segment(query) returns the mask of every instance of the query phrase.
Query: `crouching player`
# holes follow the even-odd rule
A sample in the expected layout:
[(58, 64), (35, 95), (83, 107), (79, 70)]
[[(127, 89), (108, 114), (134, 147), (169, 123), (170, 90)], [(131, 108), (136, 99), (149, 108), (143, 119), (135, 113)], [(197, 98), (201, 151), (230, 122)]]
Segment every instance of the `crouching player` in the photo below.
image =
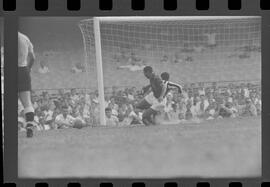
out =
[(143, 100), (136, 105), (136, 109), (139, 109), (144, 110), (142, 117), (142, 120), (145, 125), (151, 125), (155, 124), (154, 116), (160, 111), (164, 110), (164, 109), (166, 102), (166, 98), (164, 98), (164, 97), (166, 90), (165, 84), (163, 82), (160, 77), (156, 75), (153, 71), (152, 67), (148, 66), (146, 66), (143, 70), (145, 77), (150, 80), (150, 85), (148, 86), (149, 90), (151, 87), (151, 92), (147, 94)]
[(26, 135), (27, 137), (31, 137), (33, 136), (34, 118), (34, 109), (32, 105), (31, 98), (31, 79), (30, 72), (35, 60), (35, 56), (32, 43), (31, 42), (27, 36), (19, 32), (18, 33), (18, 95), (21, 102), (24, 108), (24, 112), (26, 124)]

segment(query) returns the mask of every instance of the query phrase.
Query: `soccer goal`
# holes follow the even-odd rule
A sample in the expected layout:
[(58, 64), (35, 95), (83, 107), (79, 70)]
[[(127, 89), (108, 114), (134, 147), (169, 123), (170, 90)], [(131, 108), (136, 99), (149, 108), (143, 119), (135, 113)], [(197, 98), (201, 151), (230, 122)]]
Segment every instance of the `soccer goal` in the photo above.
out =
[[(211, 17), (207, 16), (179, 17), (137, 17), (95, 17), (91, 19), (82, 20), (79, 24), (83, 37), (84, 42), (86, 63), (93, 67), (96, 67), (98, 78), (98, 82), (100, 101), (100, 115), (101, 125), (105, 125), (104, 96), (104, 87), (117, 86), (144, 86), (146, 82), (143, 76), (138, 76), (138, 72), (146, 65), (152, 65), (157, 72), (166, 71), (183, 82), (191, 82), (219, 80), (256, 79), (260, 79), (261, 47), (261, 18), (256, 16), (215, 16)], [(111, 74), (115, 71), (117, 76)], [(242, 71), (246, 71), (244, 76)]]

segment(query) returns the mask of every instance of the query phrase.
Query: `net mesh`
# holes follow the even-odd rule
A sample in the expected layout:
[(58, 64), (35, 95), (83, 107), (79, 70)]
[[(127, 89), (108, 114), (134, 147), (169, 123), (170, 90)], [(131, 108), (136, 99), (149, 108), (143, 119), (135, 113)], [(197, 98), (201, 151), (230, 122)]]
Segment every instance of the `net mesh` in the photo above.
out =
[[(177, 81), (186, 82), (215, 81), (226, 81), (249, 80), (260, 79), (261, 49), (261, 18), (253, 18), (200, 20), (196, 19), (165, 21), (126, 21), (100, 22), (101, 48), (103, 61), (104, 83), (106, 87), (115, 86), (140, 86), (145, 84), (145, 78), (142, 76), (138, 76), (138, 72), (146, 65), (152, 65), (156, 72), (168, 71)], [(95, 57), (95, 43), (93, 23), (92, 19), (80, 21), (80, 27), (83, 35), (85, 47), (86, 61), (93, 69), (96, 66)]]

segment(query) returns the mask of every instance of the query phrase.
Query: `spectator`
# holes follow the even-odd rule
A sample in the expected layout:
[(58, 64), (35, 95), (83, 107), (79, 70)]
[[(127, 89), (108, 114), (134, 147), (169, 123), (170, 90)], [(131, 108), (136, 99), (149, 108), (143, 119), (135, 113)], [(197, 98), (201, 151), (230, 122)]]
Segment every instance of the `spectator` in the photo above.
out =
[(262, 106), (261, 97), (260, 95), (256, 95), (254, 101), (254, 105), (255, 105), (257, 110), (257, 114), (260, 115), (262, 110)]
[(119, 120), (119, 122), (122, 122), (123, 121), (126, 116), (127, 118), (127, 107), (126, 103), (122, 103), (122, 104), (119, 109), (118, 112), (118, 116), (117, 116)]
[(227, 103), (226, 104), (223, 100), (222, 103), (220, 105), (219, 112), (219, 116), (223, 118), (227, 118), (231, 117), (232, 118), (236, 117), (238, 111), (237, 110), (233, 105), (232, 101), (230, 100), (229, 99)]
[(130, 102), (134, 101), (135, 97), (134, 99), (134, 94), (132, 90), (133, 89), (128, 89), (127, 92), (127, 97)]
[(56, 116), (55, 121), (56, 124), (58, 129), (68, 128), (73, 127), (73, 124), (75, 120), (75, 118), (70, 115), (69, 116), (68, 106), (63, 106), (62, 109), (62, 113)]
[(117, 126), (119, 125), (119, 121), (117, 117), (112, 115), (112, 109), (108, 107), (108, 108), (105, 109), (106, 119), (106, 126)]
[(91, 106), (91, 110), (90, 110), (92, 115), (91, 115), (93, 123), (94, 126), (98, 125), (100, 121), (99, 117), (100, 115), (100, 105), (98, 103), (94, 102), (93, 102)]
[(79, 107), (76, 107), (73, 117), (74, 117), (76, 121), (80, 121), (83, 126), (85, 126), (86, 122), (83, 116), (83, 110), (81, 106), (77, 106)]
[(185, 119), (185, 115), (186, 111), (185, 103), (181, 101), (180, 103), (173, 103), (172, 105), (172, 109), (170, 113), (170, 117), (171, 121), (178, 123), (179, 122)]
[(112, 115), (117, 116), (118, 116), (118, 110), (119, 108), (117, 104), (115, 104), (114, 98), (110, 98), (112, 99), (110, 100), (111, 102), (110, 101), (108, 108), (109, 106), (112, 110)]
[(91, 112), (90, 114), (91, 110), (90, 112), (90, 107), (86, 102), (82, 107), (82, 111), (81, 111), (83, 119), (84, 119), (86, 123), (91, 123)]
[(167, 95), (167, 100), (164, 110), (165, 114), (164, 115), (164, 120), (168, 121), (172, 120), (171, 119), (170, 113), (173, 111), (172, 104), (174, 104), (173, 97), (172, 93), (170, 91)]
[(105, 96), (104, 102), (105, 108), (109, 107), (110, 101), (109, 97), (110, 96), (106, 95)]
[(257, 116), (257, 111), (256, 107), (252, 102), (250, 98), (247, 98), (246, 101), (246, 108), (245, 106), (244, 111), (242, 115), (245, 116)]
[(205, 115), (205, 110), (208, 108), (209, 104), (208, 100), (205, 96), (204, 94), (202, 95), (200, 95), (200, 100), (197, 105), (199, 105), (199, 108), (198, 113), (200, 117), (204, 118), (205, 117), (204, 113)]
[(201, 95), (205, 95), (206, 94), (205, 91), (204, 83), (201, 83), (200, 81), (199, 86), (198, 93), (201, 97)]
[(180, 98), (180, 102), (179, 100), (178, 105), (174, 106), (173, 105), (173, 109), (174, 111), (178, 110), (178, 119), (180, 120), (184, 120), (185, 118), (185, 117), (187, 110), (186, 102), (184, 98)]
[[(224, 118), (231, 117), (235, 117), (239, 115), (244, 116), (256, 116), (261, 114), (261, 91), (259, 87), (255, 87), (250, 84), (246, 85), (242, 84), (239, 86), (231, 84), (227, 86), (212, 88), (217, 86), (214, 82), (212, 86), (208, 87), (200, 83), (198, 88), (193, 83), (189, 86), (185, 86), (184, 90), (186, 94), (178, 94), (173, 91), (168, 94), (168, 102), (165, 111), (166, 112), (159, 116), (160, 120), (174, 123), (178, 120), (185, 120), (191, 122), (198, 122), (202, 119), (216, 119), (219, 115)], [(74, 122), (68, 125), (60, 125), (55, 122), (61, 117), (64, 118), (62, 108), (68, 108), (66, 119), (70, 116), (76, 120), (80, 119), (85, 124), (99, 125), (99, 115), (98, 92), (96, 91), (91, 93), (83, 92), (77, 92), (75, 88), (70, 91), (65, 93), (65, 90), (59, 90), (56, 95), (52, 95), (47, 92), (43, 92), (41, 97), (34, 93), (32, 95), (32, 100), (34, 104), (36, 114), (35, 119), (37, 124), (36, 128), (40, 130), (45, 130), (58, 128), (68, 128), (73, 125)], [(114, 86), (113, 91), (114, 93), (108, 101), (109, 95), (106, 93), (106, 100), (108, 103), (108, 107), (111, 108), (111, 116), (118, 117), (119, 124), (126, 125), (140, 123), (141, 113), (138, 111), (135, 112), (133, 108), (134, 104), (142, 97), (142, 93), (134, 87), (123, 90), (117, 90)], [(22, 121), (19, 117), (19, 129), (23, 129)], [(20, 115), (20, 103), (18, 103), (18, 118)], [(248, 88), (248, 92), (244, 90)]]
[(80, 98), (76, 90), (77, 89), (71, 89), (70, 95), (70, 99), (71, 103), (73, 106), (77, 104)]
[(142, 120), (139, 115), (140, 114), (136, 114), (134, 110), (132, 105), (130, 104), (127, 105), (127, 110), (126, 114), (127, 114), (122, 123), (124, 126), (128, 126), (134, 124), (142, 124)]
[(213, 99), (209, 99), (209, 104), (205, 111), (205, 116), (207, 120), (211, 120), (216, 118), (218, 115), (219, 110), (218, 112), (218, 106), (214, 99), (212, 98)]
[(52, 124), (54, 121), (53, 115), (54, 111), (54, 108), (52, 104), (50, 107), (45, 110), (44, 111), (44, 119), (43, 117), (44, 121), (44, 123), (43, 127), (44, 125), (44, 130), (48, 130), (52, 128), (53, 124)]
[(198, 117), (198, 115), (196, 109), (196, 103), (193, 103), (190, 99), (187, 103), (186, 108), (185, 120), (189, 122), (199, 122)]
[(79, 62), (78, 62), (74, 65), (73, 66), (71, 69), (71, 72), (74, 73), (79, 73), (86, 72), (86, 70), (84, 66), (84, 65)]
[(94, 94), (93, 101), (95, 103), (99, 103), (99, 94), (97, 90), (96, 90)]
[(167, 55), (163, 55), (162, 60), (161, 58), (161, 63), (165, 63), (165, 64), (169, 63), (169, 59)]

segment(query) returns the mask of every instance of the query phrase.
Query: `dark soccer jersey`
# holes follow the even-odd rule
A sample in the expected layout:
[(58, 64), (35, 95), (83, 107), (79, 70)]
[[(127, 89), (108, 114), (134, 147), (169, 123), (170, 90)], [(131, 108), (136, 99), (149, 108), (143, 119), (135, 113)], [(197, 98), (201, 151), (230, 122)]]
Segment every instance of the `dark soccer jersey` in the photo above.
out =
[(150, 79), (150, 84), (153, 94), (156, 98), (159, 98), (161, 95), (163, 86), (163, 82), (159, 76), (155, 75), (151, 78)]

